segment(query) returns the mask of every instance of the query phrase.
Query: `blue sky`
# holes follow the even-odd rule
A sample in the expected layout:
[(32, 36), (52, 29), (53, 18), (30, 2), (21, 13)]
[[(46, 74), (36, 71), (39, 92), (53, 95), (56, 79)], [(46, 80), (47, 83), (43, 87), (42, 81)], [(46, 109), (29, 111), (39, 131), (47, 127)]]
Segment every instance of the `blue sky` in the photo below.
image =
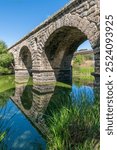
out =
[[(0, 0), (0, 40), (1, 40), (5, 41), (9, 48), (11, 46), (25, 35), (30, 32), (37, 26), (41, 23), (51, 15), (57, 11), (70, 1), (71, 0)], [(89, 42), (87, 41), (83, 44), (82, 44), (80, 49), (85, 48), (87, 48), (86, 47), (90, 49), (91, 48)]]

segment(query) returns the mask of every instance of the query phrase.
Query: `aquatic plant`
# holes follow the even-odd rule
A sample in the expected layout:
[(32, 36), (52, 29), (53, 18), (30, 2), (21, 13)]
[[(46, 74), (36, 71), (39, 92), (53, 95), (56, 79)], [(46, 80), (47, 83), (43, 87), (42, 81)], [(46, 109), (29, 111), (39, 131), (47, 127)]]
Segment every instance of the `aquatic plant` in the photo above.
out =
[(47, 148), (50, 150), (68, 150), (72, 149), (77, 150), (90, 150), (94, 149), (98, 150), (99, 148), (99, 134), (100, 136), (99, 127), (100, 123), (99, 122), (99, 97), (95, 97), (93, 103), (89, 101), (87, 101), (86, 97), (82, 98), (82, 103), (78, 101), (78, 97), (77, 96), (75, 101), (72, 94), (72, 96), (65, 96), (68, 94), (62, 93), (60, 96), (55, 94), (55, 96), (48, 106), (45, 118), (49, 128), (51, 135), (47, 136)]

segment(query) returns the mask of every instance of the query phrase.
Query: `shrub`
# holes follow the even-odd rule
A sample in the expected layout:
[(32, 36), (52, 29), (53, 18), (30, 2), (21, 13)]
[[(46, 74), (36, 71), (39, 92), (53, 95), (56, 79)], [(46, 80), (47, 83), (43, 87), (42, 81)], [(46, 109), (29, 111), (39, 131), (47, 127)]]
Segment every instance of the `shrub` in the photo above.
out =
[(9, 74), (13, 72), (13, 69), (11, 69), (12, 67), (12, 65), (11, 65), (13, 61), (13, 56), (7, 52), (7, 47), (5, 43), (6, 42), (0, 41), (0, 74)]

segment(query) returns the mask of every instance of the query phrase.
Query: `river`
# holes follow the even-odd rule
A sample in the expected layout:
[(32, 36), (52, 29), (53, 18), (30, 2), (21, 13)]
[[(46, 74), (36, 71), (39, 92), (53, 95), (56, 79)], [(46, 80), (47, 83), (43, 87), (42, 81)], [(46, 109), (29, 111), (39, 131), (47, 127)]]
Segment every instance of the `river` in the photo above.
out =
[(75, 101), (77, 96), (77, 101), (81, 101), (84, 96), (89, 102), (93, 102), (94, 98), (94, 93), (92, 83), (90, 81), (86, 82), (84, 82), (81, 80), (75, 80), (74, 78), (72, 86), (67, 85), (62, 83), (58, 83), (55, 85), (51, 85), (41, 86), (33, 85), (30, 81), (24, 84), (19, 84), (15, 83), (15, 77), (13, 76), (1, 76), (0, 79), (0, 149), (11, 150), (37, 150), (41, 149), (44, 150), (46, 149), (46, 145), (45, 134), (47, 134), (48, 130), (43, 116), (48, 110), (52, 101), (55, 101), (60, 98), (64, 100), (65, 101), (67, 97), (71, 96), (74, 101)]

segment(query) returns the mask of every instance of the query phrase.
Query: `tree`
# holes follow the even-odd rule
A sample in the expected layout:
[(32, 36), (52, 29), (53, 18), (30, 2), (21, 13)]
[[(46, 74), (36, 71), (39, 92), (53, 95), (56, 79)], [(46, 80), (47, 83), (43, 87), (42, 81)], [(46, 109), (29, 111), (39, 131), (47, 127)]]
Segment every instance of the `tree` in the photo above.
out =
[(12, 54), (8, 53), (7, 49), (7, 45), (4, 43), (6, 42), (0, 41), (0, 74), (8, 74), (12, 73), (12, 66), (13, 58)]

